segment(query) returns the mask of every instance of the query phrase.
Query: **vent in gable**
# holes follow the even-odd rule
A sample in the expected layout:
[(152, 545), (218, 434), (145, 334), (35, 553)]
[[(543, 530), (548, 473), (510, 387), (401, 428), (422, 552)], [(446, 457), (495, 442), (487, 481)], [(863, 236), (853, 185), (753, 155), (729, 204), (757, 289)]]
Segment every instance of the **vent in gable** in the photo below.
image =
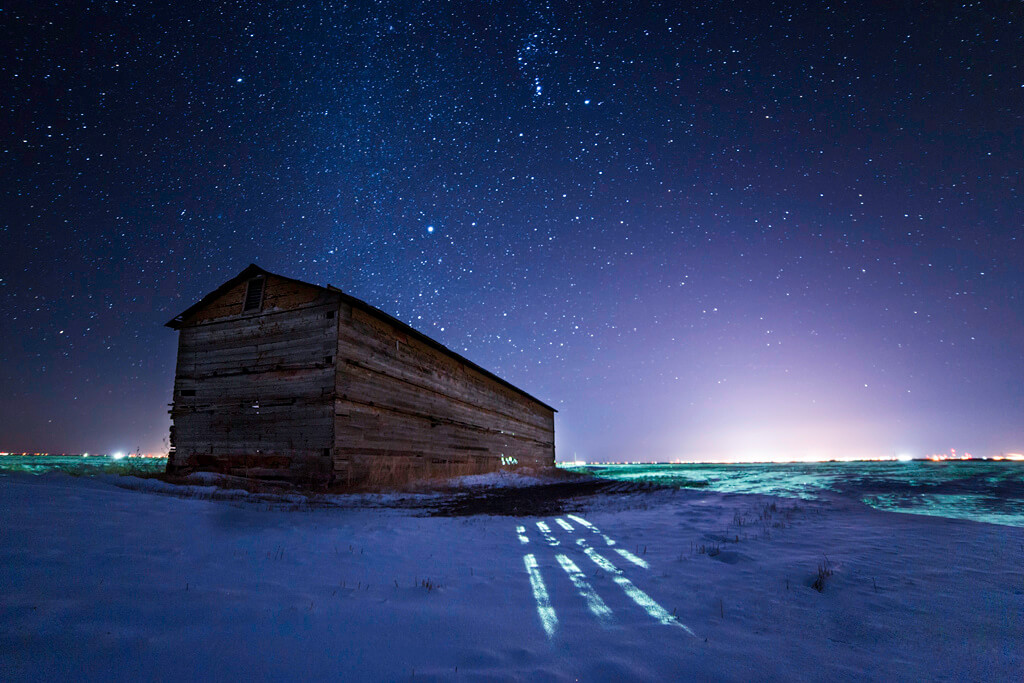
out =
[(261, 277), (257, 277), (248, 281), (245, 299), (243, 308), (243, 312), (258, 311), (262, 308), (264, 290), (265, 278)]

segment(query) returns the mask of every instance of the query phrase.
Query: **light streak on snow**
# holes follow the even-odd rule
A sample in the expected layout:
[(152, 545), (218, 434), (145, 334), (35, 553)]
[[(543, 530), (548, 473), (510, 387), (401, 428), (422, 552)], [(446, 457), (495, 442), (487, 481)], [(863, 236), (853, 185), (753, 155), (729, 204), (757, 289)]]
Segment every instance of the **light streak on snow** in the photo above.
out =
[(627, 560), (640, 567), (646, 569), (650, 568), (649, 564), (644, 560), (626, 549), (620, 548), (613, 548), (617, 553)]
[(590, 585), (582, 571), (570, 558), (563, 554), (559, 554), (555, 557), (567, 574), (580, 595), (584, 598), (590, 611), (601, 620), (606, 621), (612, 617), (612, 611)]
[(538, 614), (543, 628), (549, 638), (553, 636), (558, 619), (554, 609), (551, 604), (547, 590), (542, 578), (535, 556), (527, 553), (524, 557), (524, 564), (528, 573), (532, 590), (537, 606)]
[(583, 518), (573, 514), (569, 514), (566, 516), (574, 521), (587, 528), (597, 533), (597, 528), (591, 523)]
[(568, 522), (561, 518), (555, 518), (555, 522), (565, 530), (573, 533), (574, 529)]
[(538, 521), (536, 524), (544, 537), (546, 542), (551, 546), (555, 546), (559, 545), (559, 541), (554, 537), (549, 526), (543, 521)]
[(600, 535), (608, 546), (613, 546), (617, 543), (607, 535), (603, 533), (593, 524), (581, 517), (569, 514), (568, 517), (573, 520), (589, 529), (594, 533)]
[(663, 625), (678, 625), (691, 635), (695, 635), (691, 629), (683, 624), (640, 589), (633, 584), (617, 567), (583, 542), (579, 542), (585, 553), (598, 566), (611, 575), (614, 582), (619, 585), (632, 600), (647, 612), (650, 616)]
[(524, 526), (521, 525), (516, 527), (516, 531), (518, 535), (519, 541), (523, 544), (529, 544), (529, 538), (525, 534), (526, 530)]

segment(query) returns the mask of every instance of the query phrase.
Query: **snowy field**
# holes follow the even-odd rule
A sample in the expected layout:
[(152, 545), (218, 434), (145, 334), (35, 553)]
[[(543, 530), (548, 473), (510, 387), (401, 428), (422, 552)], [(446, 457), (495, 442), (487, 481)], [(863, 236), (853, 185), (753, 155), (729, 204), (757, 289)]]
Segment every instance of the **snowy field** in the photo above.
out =
[(431, 517), (431, 506), (445, 496), (333, 497), (311, 507), (299, 499), (270, 501), (238, 493), (211, 500), (211, 487), (180, 488), (130, 477), (0, 474), (0, 669), (5, 680), (117, 679), (122, 680), (304, 679), (377, 680), (851, 680), (1022, 680), (1024, 671), (1024, 528), (876, 510), (853, 498), (832, 495), (814, 501), (685, 489), (587, 496), (556, 515)]
[(655, 482), (662, 485), (704, 489), (726, 493), (756, 493), (814, 500), (827, 493), (855, 499), (880, 509), (1024, 527), (1024, 462), (1017, 460), (956, 460), (944, 461), (914, 460), (910, 461), (846, 461), (791, 463), (734, 463), (722, 464), (700, 463), (618, 465), (594, 465), (575, 469), (618, 481)]

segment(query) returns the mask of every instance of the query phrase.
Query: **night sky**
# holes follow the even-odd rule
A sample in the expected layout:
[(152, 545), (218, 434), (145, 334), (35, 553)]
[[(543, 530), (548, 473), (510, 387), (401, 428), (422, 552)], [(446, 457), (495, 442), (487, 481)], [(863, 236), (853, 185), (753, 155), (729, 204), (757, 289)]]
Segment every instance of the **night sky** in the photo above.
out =
[(0, 321), (0, 451), (160, 451), (168, 429), (177, 335), (162, 324), (249, 264), (318, 284), (332, 284), (394, 315), (555, 407), (559, 460), (744, 459), (916, 455), (955, 450), (980, 456), (1024, 450), (1024, 11), (1019, 3), (815, 3), (437, 2), (265, 3), (241, 0), (231, 3), (17, 3), (0, 10)]

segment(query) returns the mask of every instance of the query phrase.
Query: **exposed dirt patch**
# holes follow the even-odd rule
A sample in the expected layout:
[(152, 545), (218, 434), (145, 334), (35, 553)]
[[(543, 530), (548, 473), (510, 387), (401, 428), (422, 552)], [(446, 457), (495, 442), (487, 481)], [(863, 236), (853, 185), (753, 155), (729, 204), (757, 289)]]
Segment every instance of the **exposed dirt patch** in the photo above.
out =
[[(306, 510), (329, 508), (369, 507), (403, 509), (430, 516), (462, 516), (485, 515), (521, 517), (526, 516), (550, 516), (580, 510), (596, 495), (622, 496), (672, 488), (646, 482), (626, 482), (598, 478), (587, 474), (555, 470), (547, 473), (534, 484), (457, 486), (446, 481), (420, 482), (403, 490), (388, 488), (339, 489), (325, 493), (299, 488), (293, 484), (220, 475), (204, 477), (200, 480), (176, 475), (156, 475), (151, 477), (171, 486), (148, 485), (135, 477), (116, 484), (121, 487), (180, 497), (266, 505), (267, 509)], [(372, 494), (388, 494), (379, 500)]]
[(518, 516), (549, 516), (575, 510), (589, 497), (600, 494), (630, 494), (662, 488), (656, 484), (634, 483), (588, 478), (577, 480), (530, 486), (489, 488), (454, 494), (450, 498), (432, 504), (428, 513), (433, 516), (460, 516), (483, 515)]

